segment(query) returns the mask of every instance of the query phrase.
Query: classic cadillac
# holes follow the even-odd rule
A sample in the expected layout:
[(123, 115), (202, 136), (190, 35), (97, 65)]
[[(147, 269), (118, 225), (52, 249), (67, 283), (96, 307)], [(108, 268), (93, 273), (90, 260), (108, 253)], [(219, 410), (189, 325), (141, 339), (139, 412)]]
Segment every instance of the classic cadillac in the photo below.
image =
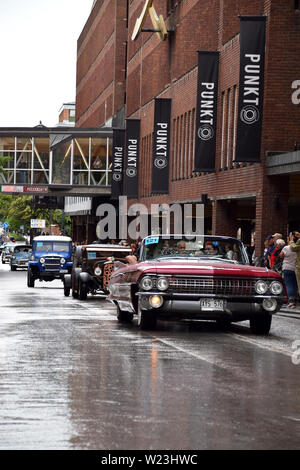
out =
[(271, 328), (272, 315), (278, 311), (286, 300), (285, 285), (280, 275), (265, 268), (250, 266), (244, 246), (238, 239), (216, 236), (199, 236), (192, 238), (176, 235), (169, 237), (161, 235), (146, 237), (143, 241), (139, 258), (135, 263), (122, 267), (112, 274), (108, 287), (109, 293), (108, 299), (117, 306), (117, 314), (119, 322), (129, 322), (136, 314), (138, 325), (143, 329), (154, 329), (159, 318), (164, 320), (179, 319), (193, 319), (216, 320), (221, 326), (227, 326), (232, 322), (250, 320), (251, 331), (256, 334), (267, 334)]
[(81, 300), (86, 300), (88, 293), (96, 294), (98, 293), (107, 294), (107, 285), (111, 275), (118, 263), (122, 262), (122, 266), (127, 262), (125, 258), (131, 254), (131, 248), (127, 246), (104, 244), (91, 244), (77, 247), (74, 257), (72, 273), (64, 276), (64, 295), (68, 297), (72, 288), (72, 296)]

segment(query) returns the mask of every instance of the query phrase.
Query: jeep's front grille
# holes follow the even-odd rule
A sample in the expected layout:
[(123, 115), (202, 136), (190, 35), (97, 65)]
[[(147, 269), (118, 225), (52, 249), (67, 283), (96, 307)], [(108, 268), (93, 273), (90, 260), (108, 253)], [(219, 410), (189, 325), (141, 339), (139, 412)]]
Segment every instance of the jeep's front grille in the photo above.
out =
[(186, 293), (223, 295), (250, 295), (255, 294), (255, 285), (256, 279), (241, 279), (227, 278), (205, 277), (175, 277), (177, 276), (169, 278), (169, 290), (175, 292)]
[(45, 257), (45, 271), (59, 271), (60, 267), (60, 258), (58, 257)]

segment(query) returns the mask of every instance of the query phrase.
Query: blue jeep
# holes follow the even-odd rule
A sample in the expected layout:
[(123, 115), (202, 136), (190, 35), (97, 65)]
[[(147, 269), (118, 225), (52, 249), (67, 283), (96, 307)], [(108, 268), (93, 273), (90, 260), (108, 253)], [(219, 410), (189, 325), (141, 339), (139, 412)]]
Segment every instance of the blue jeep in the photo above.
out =
[(63, 280), (65, 274), (71, 273), (72, 267), (72, 242), (71, 238), (63, 236), (38, 236), (33, 239), (32, 254), (31, 259), (28, 264), (27, 283), (28, 287), (34, 287), (35, 280), (39, 279), (41, 281), (51, 281), (55, 279), (59, 279)]

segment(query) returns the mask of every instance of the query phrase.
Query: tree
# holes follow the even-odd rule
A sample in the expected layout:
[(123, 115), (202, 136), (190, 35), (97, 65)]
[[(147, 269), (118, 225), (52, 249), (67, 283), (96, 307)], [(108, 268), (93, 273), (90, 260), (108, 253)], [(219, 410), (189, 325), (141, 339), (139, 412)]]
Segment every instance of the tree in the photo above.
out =
[(11, 157), (5, 156), (0, 156), (0, 175), (2, 174), (6, 174), (6, 171), (4, 169), (7, 165), (7, 164), (11, 159)]
[[(25, 230), (30, 230), (30, 219), (45, 219), (48, 227), (50, 223), (50, 209), (33, 209), (31, 204), (32, 200), (32, 196), (10, 196), (1, 194), (0, 197), (0, 220), (8, 222), (11, 230), (19, 230), (20, 225), (24, 225)], [(62, 210), (56, 209), (52, 211), (52, 224), (58, 224), (61, 230), (64, 229), (68, 235), (70, 232), (70, 218), (65, 216)]]

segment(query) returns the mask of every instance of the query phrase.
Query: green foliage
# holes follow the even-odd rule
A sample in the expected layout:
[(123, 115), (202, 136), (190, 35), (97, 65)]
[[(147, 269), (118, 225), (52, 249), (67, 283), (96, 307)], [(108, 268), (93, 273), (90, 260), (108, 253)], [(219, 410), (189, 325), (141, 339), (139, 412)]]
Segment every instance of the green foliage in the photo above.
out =
[(0, 174), (3, 173), (1, 174), (6, 174), (6, 171), (4, 169), (7, 165), (7, 163), (13, 158), (6, 156), (0, 155)]
[(12, 240), (13, 237), (17, 242), (19, 241), (23, 241), (26, 239), (23, 236), (17, 233), (13, 232), (9, 232), (9, 236)]
[[(14, 230), (19, 231), (20, 225), (24, 225), (24, 230), (30, 230), (30, 219), (46, 219), (46, 226), (50, 225), (51, 214), (49, 209), (32, 209), (31, 205), (32, 197), (30, 196), (12, 196), (0, 194), (0, 218), (1, 222), (8, 221), (10, 230)], [(70, 235), (71, 231), (71, 223), (70, 225), (71, 218), (64, 215), (62, 210), (56, 209), (52, 211), (52, 224), (58, 224), (60, 228), (64, 230), (66, 234)]]

